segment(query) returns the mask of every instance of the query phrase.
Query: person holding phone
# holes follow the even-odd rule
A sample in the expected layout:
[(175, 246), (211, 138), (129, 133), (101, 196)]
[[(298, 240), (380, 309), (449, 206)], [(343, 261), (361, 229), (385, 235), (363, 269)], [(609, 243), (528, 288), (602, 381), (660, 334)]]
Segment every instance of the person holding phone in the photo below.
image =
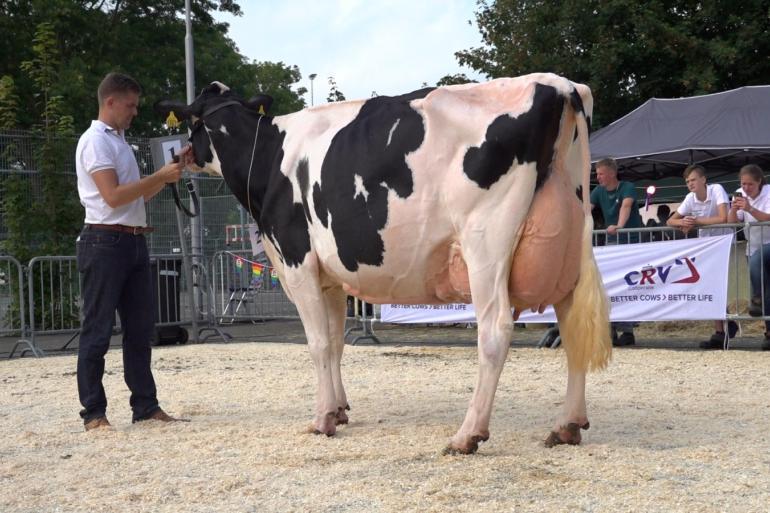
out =
[[(689, 192), (672, 216), (667, 221), (667, 226), (676, 227), (686, 234), (697, 227), (699, 237), (719, 235), (732, 233), (732, 228), (707, 228), (711, 225), (727, 223), (729, 199), (726, 192), (721, 184), (708, 184), (705, 169), (700, 165), (694, 164), (687, 167), (682, 174)], [(715, 332), (709, 340), (701, 343), (700, 347), (704, 349), (711, 349), (722, 348), (726, 338), (734, 338), (739, 328), (735, 321), (728, 321), (728, 329), (726, 335), (723, 321), (715, 319)]]
[[(739, 178), (741, 186), (735, 193), (728, 215), (728, 222), (734, 223), (741, 222), (745, 223), (747, 236), (747, 253), (749, 264), (752, 297), (749, 308), (749, 314), (756, 317), (769, 315), (770, 309), (770, 226), (754, 225), (758, 222), (770, 221), (770, 188), (766, 184), (763, 170), (758, 165), (749, 164), (742, 167), (739, 172)], [(765, 321), (765, 335), (761, 349), (770, 351), (770, 321)]]

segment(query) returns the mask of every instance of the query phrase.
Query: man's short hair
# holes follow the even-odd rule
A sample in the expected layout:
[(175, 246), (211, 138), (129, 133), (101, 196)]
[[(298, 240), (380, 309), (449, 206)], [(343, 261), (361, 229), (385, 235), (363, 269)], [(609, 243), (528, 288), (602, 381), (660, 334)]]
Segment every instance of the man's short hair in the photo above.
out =
[(617, 173), (618, 167), (617, 162), (612, 158), (606, 158), (602, 159), (597, 162), (595, 167), (598, 169), (600, 167), (606, 167), (611, 169)]
[(683, 177), (686, 181), (690, 174), (694, 172), (698, 173), (700, 176), (705, 177), (706, 173), (704, 167), (698, 164), (692, 164), (687, 167), (683, 173)]
[(132, 92), (138, 94), (142, 94), (142, 89), (139, 83), (134, 79), (128, 75), (117, 72), (111, 72), (104, 77), (99, 86), (97, 92), (99, 105), (103, 105), (104, 101), (110, 96), (116, 94), (123, 94), (128, 92)]

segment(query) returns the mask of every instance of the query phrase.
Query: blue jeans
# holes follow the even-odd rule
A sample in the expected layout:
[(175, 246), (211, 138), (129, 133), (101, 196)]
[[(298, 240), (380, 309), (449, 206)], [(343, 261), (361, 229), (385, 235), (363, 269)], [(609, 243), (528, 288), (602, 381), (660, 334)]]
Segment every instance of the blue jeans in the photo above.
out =
[(104, 357), (109, 347), (116, 308), (119, 314), (123, 331), (123, 353), (124, 379), (131, 392), (130, 402), (134, 420), (145, 418), (159, 408), (156, 396), (156, 387), (151, 371), (151, 339), (154, 328), (154, 315), (151, 270), (145, 236), (93, 228), (86, 226), (77, 240), (77, 255), (78, 269), (81, 275), (81, 293), (83, 301), (82, 319), (77, 366), (78, 397), (84, 409), (79, 413), (85, 422), (105, 415), (107, 402), (102, 382), (105, 363)]
[[(763, 313), (766, 317), (770, 312), (770, 244), (764, 244), (761, 248), (757, 249), (749, 258), (749, 267), (752, 297), (762, 298), (764, 307)], [(765, 321), (766, 330), (770, 332), (770, 322)], [(762, 297), (762, 287), (764, 287), (764, 297)]]

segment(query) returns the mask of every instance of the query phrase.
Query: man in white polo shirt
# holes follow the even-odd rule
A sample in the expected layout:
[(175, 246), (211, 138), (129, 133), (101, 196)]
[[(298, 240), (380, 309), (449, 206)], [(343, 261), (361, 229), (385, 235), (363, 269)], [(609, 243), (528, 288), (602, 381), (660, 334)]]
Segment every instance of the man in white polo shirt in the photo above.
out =
[[(714, 236), (733, 233), (732, 228), (708, 228), (708, 226), (727, 223), (729, 200), (726, 192), (721, 184), (708, 184), (705, 170), (702, 165), (694, 164), (687, 167), (683, 174), (689, 192), (672, 216), (667, 221), (668, 226), (679, 227), (685, 234), (698, 226), (698, 237)], [(704, 349), (722, 349), (726, 338), (733, 339), (738, 331), (738, 324), (732, 320), (728, 321), (726, 333), (723, 321), (715, 320), (715, 333), (706, 341), (701, 342), (699, 346)]]
[(85, 225), (77, 240), (78, 269), (81, 274), (83, 309), (77, 368), (78, 393), (83, 409), (80, 413), (87, 431), (110, 426), (106, 416), (107, 398), (102, 384), (105, 362), (104, 357), (109, 347), (115, 310), (119, 313), (123, 330), (123, 356), (125, 381), (131, 392), (130, 402), (134, 422), (152, 419), (167, 422), (176, 420), (165, 413), (158, 404), (155, 384), (151, 371), (151, 339), (154, 321), (151, 268), (144, 234), (153, 230), (147, 226), (144, 204), (167, 184), (177, 182), (189, 158), (189, 147), (180, 152), (180, 162), (166, 165), (149, 176), (141, 177), (132, 148), (125, 140), (125, 134), (137, 112), (142, 87), (132, 78), (121, 73), (109, 73), (98, 88), (99, 115), (79, 140), (76, 152), (76, 167), (80, 200), (85, 209)]

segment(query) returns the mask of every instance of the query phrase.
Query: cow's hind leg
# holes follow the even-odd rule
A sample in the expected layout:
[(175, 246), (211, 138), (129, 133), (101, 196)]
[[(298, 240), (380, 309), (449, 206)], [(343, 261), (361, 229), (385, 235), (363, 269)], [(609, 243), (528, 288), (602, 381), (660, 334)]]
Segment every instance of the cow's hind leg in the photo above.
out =
[(568, 366), (568, 379), (566, 395), (563, 409), (552, 430), (544, 442), (547, 447), (563, 444), (577, 445), (581, 442), (581, 429), (588, 429), (589, 425), (586, 408), (585, 392), (586, 374), (587, 370), (597, 370), (605, 367), (611, 355), (611, 341), (609, 336), (608, 309), (604, 289), (592, 255), (591, 238), (592, 223), (586, 218), (583, 234), (580, 277), (575, 289), (563, 300), (554, 306), (559, 321), (561, 340), (567, 356)]
[(348, 423), (348, 417), (346, 411), (350, 409), (342, 381), (341, 370), (341, 361), (344, 348), (344, 333), (346, 310), (346, 294), (340, 286), (324, 290), (324, 295), (329, 321), (329, 337), (331, 348), (331, 372), (337, 409), (335, 423), (339, 425)]
[(482, 271), (474, 272), (472, 265), (469, 261), (471, 290), (478, 323), (478, 341), (479, 371), (475, 389), (463, 423), (444, 451), (445, 454), (469, 454), (477, 451), (479, 442), (489, 440), (489, 425), (493, 402), (500, 375), (509, 350), (513, 329), (507, 285), (509, 267), (504, 264), (505, 260), (498, 260), (497, 265), (485, 267)]

